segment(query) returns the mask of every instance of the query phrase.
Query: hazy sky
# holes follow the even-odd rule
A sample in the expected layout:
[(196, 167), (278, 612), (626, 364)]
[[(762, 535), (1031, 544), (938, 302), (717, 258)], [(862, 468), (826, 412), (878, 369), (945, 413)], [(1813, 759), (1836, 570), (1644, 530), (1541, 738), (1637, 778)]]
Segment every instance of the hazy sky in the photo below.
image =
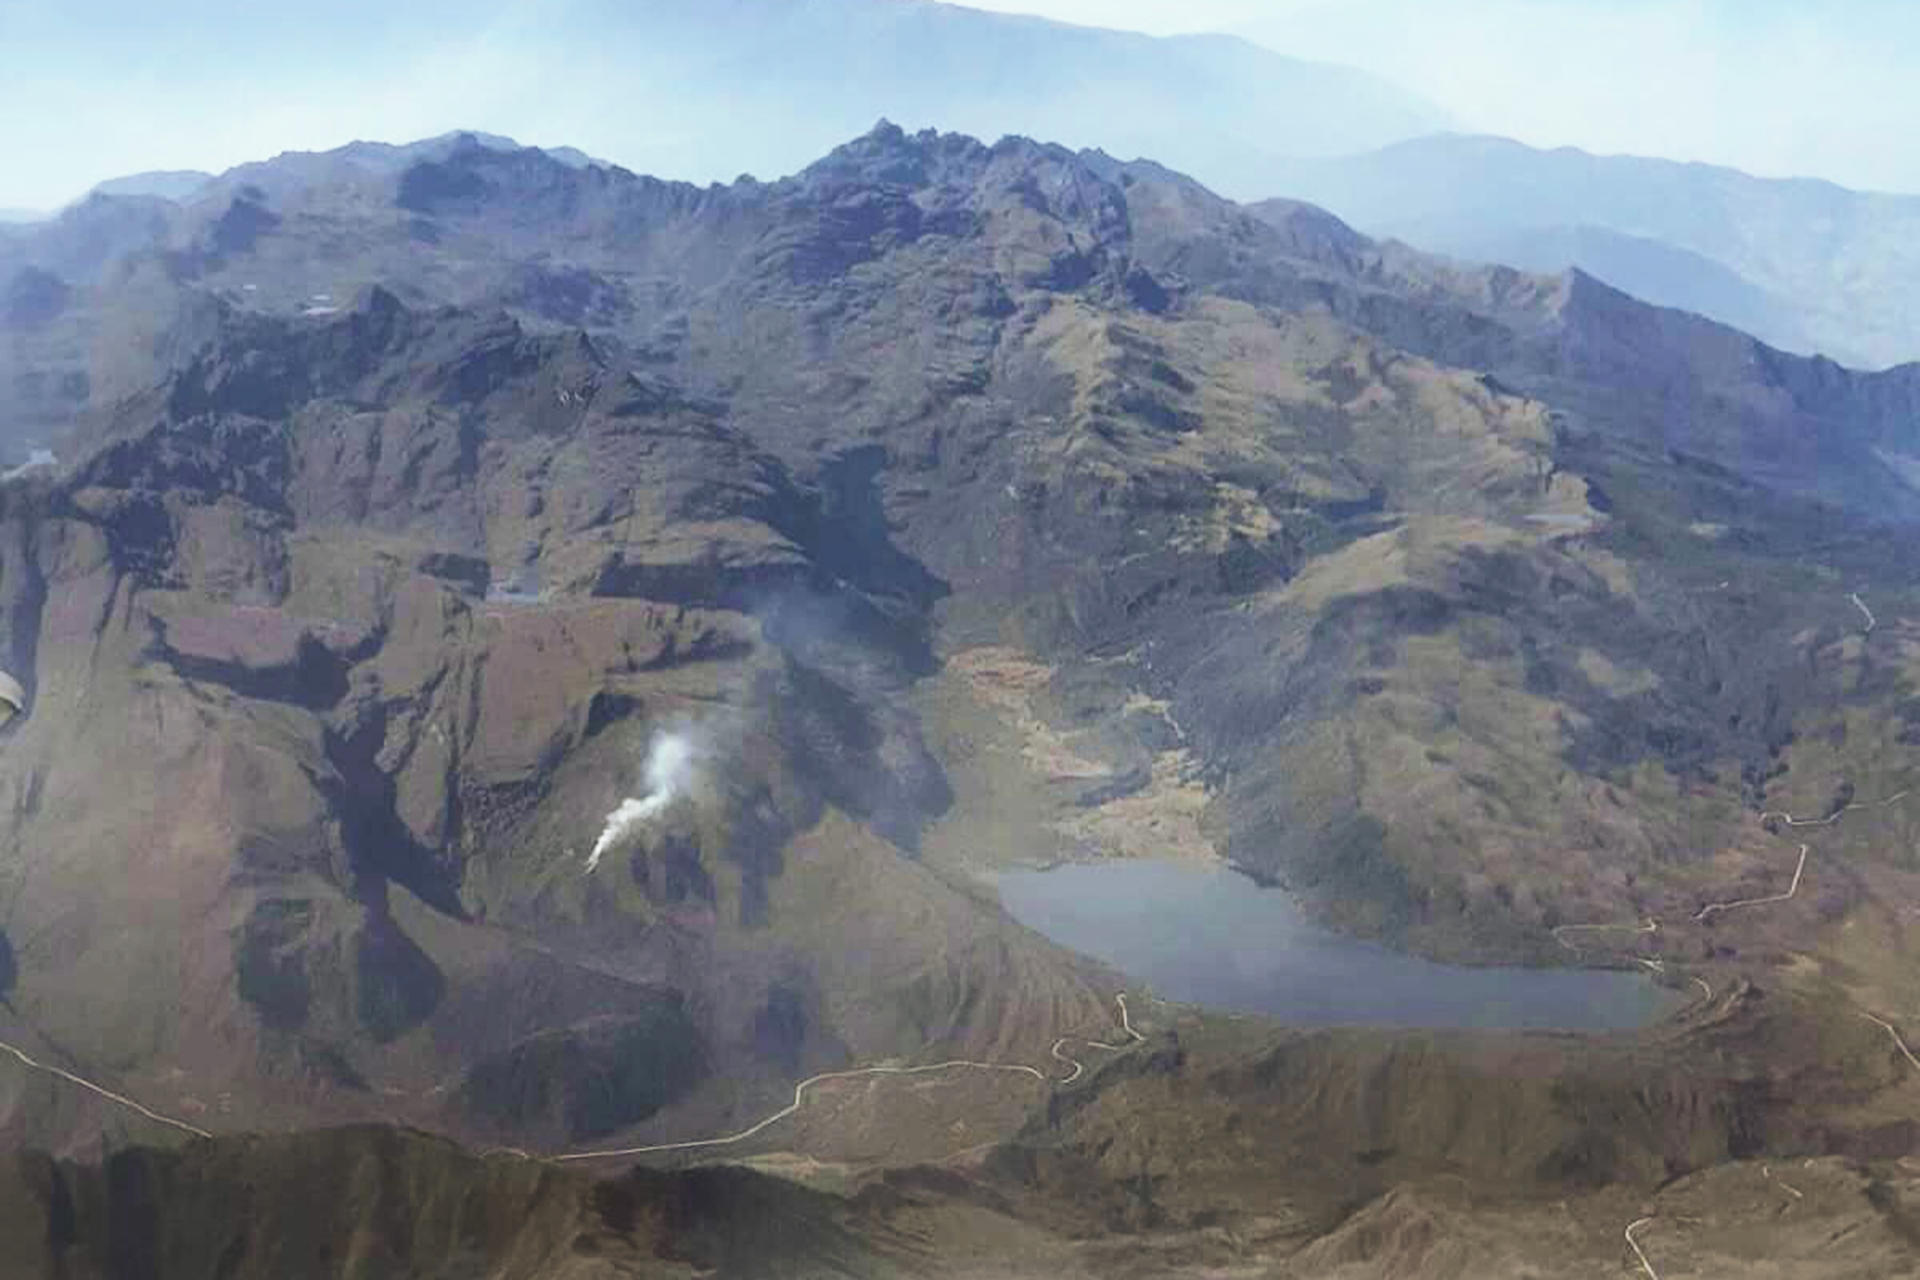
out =
[[(1920, 191), (1920, 7), (1905, 0), (1356, 0), (975, 0), (981, 6), (1160, 33), (1231, 29), (1286, 53), (1367, 67), (1435, 100), (1466, 126), (1535, 143), (1712, 160), (1767, 174), (1814, 174), (1857, 186)], [(569, 65), (598, 60), (591, 22), (568, 23), (563, 0), (0, 0), (0, 208), (51, 208), (105, 177), (151, 168), (220, 168), (287, 149), (329, 148), (356, 137), (401, 141), (463, 127), (489, 129), (540, 144), (572, 143), (588, 150), (647, 128), (699, 131), (701, 121), (640, 118), (617, 102), (585, 101), (563, 92)], [(623, 0), (641, 14), (646, 0)]]
[(1282, 52), (1367, 68), (1427, 96), (1454, 113), (1465, 130), (1503, 134), (1539, 146), (1561, 145), (1726, 164), (1768, 176), (1817, 176), (1859, 187), (1920, 192), (1920, 5), (1907, 0), (971, 0), (977, 8), (1039, 13), (1064, 21), (1131, 28), (1156, 34), (1231, 30)]

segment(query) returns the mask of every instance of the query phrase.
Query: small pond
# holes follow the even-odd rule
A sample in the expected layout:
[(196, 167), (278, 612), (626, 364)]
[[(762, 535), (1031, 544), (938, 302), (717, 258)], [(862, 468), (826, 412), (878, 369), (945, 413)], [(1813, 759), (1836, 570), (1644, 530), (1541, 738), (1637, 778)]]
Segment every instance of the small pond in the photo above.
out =
[(996, 880), (1005, 907), (1016, 919), (1062, 945), (1104, 961), (1174, 1001), (1269, 1015), (1296, 1025), (1364, 1025), (1437, 1028), (1615, 1030), (1639, 1027), (1680, 1007), (1685, 999), (1638, 973), (1599, 970), (1484, 968), (1440, 964), (1332, 932), (1312, 922), (1289, 893), (1268, 889), (1223, 865), (1156, 861), (1118, 861), (1004, 873)]

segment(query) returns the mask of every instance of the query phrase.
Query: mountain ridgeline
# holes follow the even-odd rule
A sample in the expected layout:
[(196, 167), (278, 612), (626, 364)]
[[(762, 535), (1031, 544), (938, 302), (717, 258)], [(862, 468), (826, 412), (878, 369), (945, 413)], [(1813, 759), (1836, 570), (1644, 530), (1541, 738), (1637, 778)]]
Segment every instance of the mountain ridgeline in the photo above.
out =
[(1315, 201), (1372, 234), (1397, 237), (1428, 251), (1546, 271), (1580, 267), (1650, 302), (1708, 315), (1793, 352), (1821, 352), (1846, 364), (1881, 367), (1920, 360), (1920, 342), (1910, 302), (1919, 268), (1911, 248), (1920, 218), (1920, 196), (1858, 191), (1811, 179), (1760, 179), (1733, 169), (1635, 156), (1595, 156), (1571, 147), (1539, 151), (1503, 138), (1442, 134), (1397, 142), (1358, 155), (1276, 161), (1269, 171), (1273, 194)]
[[(1912, 1077), (1868, 1012), (1903, 1015), (1920, 819), (1895, 800), (1920, 782), (1920, 587), (1908, 549), (1920, 512), (1920, 369), (1860, 374), (1568, 275), (1464, 267), (1367, 239), (1312, 205), (1243, 208), (1156, 164), (881, 125), (788, 179), (699, 188), (473, 136), (265, 161), (169, 199), (105, 195), (0, 240), (10, 445), (57, 454), (0, 484), (0, 650), (30, 699), (0, 751), (6, 1042), (218, 1136), (83, 1160), (179, 1135), (43, 1072), (0, 1073), (0, 1120), (13, 1146), (48, 1149), (0, 1191), (0, 1217), (58, 1237), (49, 1275), (164, 1237), (171, 1275), (205, 1274), (188, 1221), (216, 1222), (235, 1275), (296, 1274), (213, 1206), (242, 1175), (343, 1186), (338, 1230), (365, 1244), (369, 1276), (473, 1257), (503, 1274), (765, 1272), (740, 1223), (762, 1211), (819, 1274), (959, 1274), (1052, 1258), (1054, 1274), (1143, 1274), (1261, 1260), (1280, 1274), (1449, 1274), (1446, 1260), (1501, 1249), (1510, 1270), (1611, 1257), (1637, 1196), (1722, 1214), (1767, 1157), (1810, 1158), (1808, 1220), (1851, 1233), (1834, 1266), (1879, 1266), (1911, 1228)], [(1443, 959), (1648, 966), (1693, 1001), (1671, 1022), (1614, 1037), (1282, 1032), (1135, 999), (1141, 1037), (1068, 1074), (1074, 1036), (1108, 1043), (1123, 979), (1013, 924), (979, 880), (1008, 863), (1160, 853), (1176, 846), (1284, 885), (1340, 927)], [(842, 1179), (829, 1193), (732, 1171), (596, 1184), (514, 1164), (531, 1154), (735, 1134), (793, 1100), (796, 1081), (855, 1063), (975, 1064), (935, 1085), (830, 1082), (780, 1127), (719, 1155), (803, 1152)], [(599, 854), (605, 817), (643, 790), (663, 734), (698, 765), (651, 822)], [(1601, 1225), (1508, 1232), (1438, 1187), (1466, 1175), (1524, 1218), (1550, 1192)], [(389, 1128), (270, 1140), (236, 1135), (346, 1121), (406, 1125), (501, 1149), (482, 1161)], [(418, 1232), (353, 1214), (373, 1184), (408, 1187)], [(1771, 899), (1795, 854), (1781, 819), (1825, 821), (1790, 898)], [(478, 1221), (505, 1199), (530, 1206), (522, 1237)], [(1701, 1257), (1743, 1248), (1736, 1214)]]

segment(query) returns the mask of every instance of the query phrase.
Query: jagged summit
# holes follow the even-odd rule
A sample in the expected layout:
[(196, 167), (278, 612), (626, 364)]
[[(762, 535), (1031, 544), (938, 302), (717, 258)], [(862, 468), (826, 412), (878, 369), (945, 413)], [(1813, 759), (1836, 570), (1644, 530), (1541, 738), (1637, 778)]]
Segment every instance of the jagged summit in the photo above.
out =
[[(1803, 361), (1756, 356), (1740, 335), (1702, 321), (1642, 307), (1578, 276), (1557, 280), (1496, 268), (1463, 268), (1365, 238), (1315, 207), (1280, 201), (1251, 212), (1162, 167), (1011, 137), (990, 145), (961, 134), (907, 131), (885, 120), (787, 180), (700, 188), (596, 166), (575, 168), (538, 150), (447, 138), (381, 151), (383, 166), (367, 167), (345, 152), (287, 158), (227, 174), (230, 195), (182, 210), (162, 202), (104, 198), (0, 247), (0, 276), (33, 269), (69, 288), (101, 284), (140, 332), (177, 328), (186, 288), (249, 310), (320, 311), (376, 281), (416, 303), (507, 308), (531, 323), (589, 327), (637, 350), (670, 351), (696, 298), (814, 288), (910, 246), (966, 268), (984, 308), (1014, 284), (1094, 291), (1158, 311), (1199, 289), (1289, 308), (1316, 303), (1365, 327), (1390, 324), (1394, 340), (1442, 361), (1504, 365), (1523, 387), (1558, 378), (1623, 388), (1636, 410), (1615, 425), (1660, 435), (1676, 418), (1704, 431), (1753, 385), (1788, 383), (1810, 389), (1731, 429), (1754, 437), (1740, 449), (1759, 463), (1806, 420), (1856, 413), (1873, 422), (1871, 447), (1906, 451), (1895, 407), (1914, 395), (1912, 370), (1869, 377), (1802, 375)], [(38, 387), (25, 419), (56, 423), (87, 393), (84, 369)], [(123, 389), (158, 372), (150, 355), (171, 345), (143, 335), (111, 347), (120, 370), (100, 383)], [(169, 286), (136, 294), (114, 283), (144, 253), (163, 257)], [(1831, 492), (1834, 473), (1796, 466), (1769, 468), (1770, 481)], [(1861, 491), (1856, 500), (1895, 513), (1912, 500), (1904, 484)], [(317, 228), (334, 226), (356, 248), (346, 259), (318, 254)], [(75, 323), (90, 327), (95, 304), (83, 294), (62, 304)], [(1724, 352), (1711, 362), (1691, 361), (1687, 347)], [(69, 343), (48, 359), (83, 359)]]

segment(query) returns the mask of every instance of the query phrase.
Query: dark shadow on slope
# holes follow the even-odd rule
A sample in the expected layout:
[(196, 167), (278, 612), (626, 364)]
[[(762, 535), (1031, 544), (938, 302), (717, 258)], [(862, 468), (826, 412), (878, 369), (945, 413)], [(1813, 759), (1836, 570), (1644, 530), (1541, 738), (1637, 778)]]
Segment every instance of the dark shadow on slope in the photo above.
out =
[(7, 669), (25, 688), (27, 703), (14, 718), (16, 723), (32, 712), (37, 682), (36, 675), (40, 636), (49, 590), (38, 556), (39, 521), (30, 515), (23, 523), (20, 560), (21, 585), (14, 591), (5, 611), (6, 632), (9, 644)]
[(644, 1215), (657, 1214), (664, 1219), (677, 1256), (713, 1274), (738, 1276), (817, 1275), (874, 1277), (899, 1273), (899, 1269), (876, 1254), (874, 1248), (846, 1225), (845, 1200), (741, 1168), (719, 1166), (667, 1173), (638, 1168), (621, 1181), (602, 1183), (594, 1189), (594, 1205), (609, 1223), (636, 1222)]
[(23, 329), (37, 329), (50, 325), (67, 310), (73, 292), (70, 286), (56, 274), (28, 265), (17, 271), (0, 294), (0, 325)]
[(931, 650), (931, 610), (952, 592), (948, 584), (895, 544), (877, 482), (889, 459), (880, 446), (863, 446), (839, 455), (820, 470), (817, 491), (806, 497), (791, 494), (769, 518), (772, 525), (805, 549), (817, 572), (818, 592), (783, 592), (764, 597), (753, 611), (761, 615), (771, 641), (806, 661), (817, 661), (823, 641), (839, 641), (893, 656), (907, 676), (925, 676), (937, 669)]
[(336, 706), (348, 691), (348, 663), (344, 658), (309, 635), (300, 638), (292, 662), (257, 666), (239, 661), (224, 661), (198, 655), (169, 652), (166, 660), (181, 675), (191, 680), (219, 684), (247, 698), (279, 702), (314, 710), (324, 710)]
[(948, 810), (954, 794), (942, 768), (925, 746), (913, 717), (889, 704), (884, 693), (860, 689), (839, 674), (808, 666), (789, 656), (769, 699), (772, 709), (772, 731), (810, 791), (846, 813), (871, 825), (875, 832), (908, 852), (916, 851), (924, 824)]
[(137, 1149), (109, 1156), (104, 1169), (108, 1225), (108, 1273), (116, 1280), (160, 1280), (163, 1224), (162, 1188), (149, 1152)]
[(312, 903), (286, 899), (268, 899), (256, 903), (240, 926), (233, 931), (235, 978), (238, 996), (255, 1009), (263, 1024), (273, 1030), (292, 1031), (301, 1028), (308, 1018), (312, 997), (312, 986), (303, 945), (312, 917)]
[(420, 947), (387, 914), (383, 887), (377, 907), (371, 904), (355, 944), (354, 965), (356, 1013), (362, 1026), (377, 1043), (388, 1043), (427, 1020), (446, 995), (446, 977)]
[(456, 1090), (455, 1103), (466, 1115), (509, 1132), (547, 1129), (572, 1142), (590, 1140), (643, 1121), (684, 1094), (703, 1078), (708, 1067), (698, 1034), (678, 995), (662, 994), (655, 1007), (638, 1016), (607, 1018), (569, 1028), (543, 1032), (473, 1066)]
[(386, 736), (387, 716), (379, 711), (349, 734), (327, 733), (327, 757), (336, 772), (336, 781), (322, 783), (333, 811), (340, 815), (341, 837), (357, 878), (396, 882), (439, 911), (458, 919), (467, 919), (450, 871), (435, 859), (433, 852), (420, 843), (399, 816), (396, 783), (377, 763), (377, 756)]

